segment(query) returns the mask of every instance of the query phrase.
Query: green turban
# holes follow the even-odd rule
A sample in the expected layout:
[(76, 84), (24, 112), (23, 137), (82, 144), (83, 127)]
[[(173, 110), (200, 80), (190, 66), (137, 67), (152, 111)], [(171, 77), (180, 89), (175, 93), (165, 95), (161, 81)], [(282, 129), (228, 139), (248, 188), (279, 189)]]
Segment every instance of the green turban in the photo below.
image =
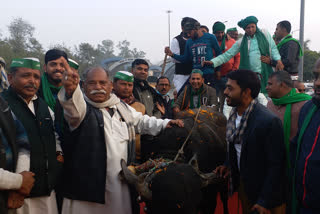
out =
[(125, 71), (119, 71), (115, 74), (114, 78), (122, 80), (129, 82), (134, 82), (134, 78), (132, 73)]
[(238, 31), (236, 27), (232, 28), (227, 29), (227, 33), (234, 31)]
[(203, 76), (203, 72), (199, 69), (193, 69), (191, 73), (191, 74), (195, 73), (199, 73), (202, 77)]
[(39, 59), (35, 58), (15, 58), (17, 59), (13, 59), (11, 64), (10, 67), (10, 68), (15, 67), (21, 67), (33, 69), (38, 70), (40, 70), (40, 63)]
[(214, 35), (217, 31), (223, 31), (224, 33), (225, 29), (225, 25), (221, 22), (215, 22), (212, 28), (213, 32)]
[(79, 66), (79, 64), (75, 61), (69, 58), (68, 61), (69, 66), (77, 70), (78, 70)]
[(244, 29), (248, 26), (246, 25), (252, 24), (252, 23), (256, 24), (258, 23), (258, 19), (254, 16), (249, 16), (245, 18), (238, 22), (238, 26)]

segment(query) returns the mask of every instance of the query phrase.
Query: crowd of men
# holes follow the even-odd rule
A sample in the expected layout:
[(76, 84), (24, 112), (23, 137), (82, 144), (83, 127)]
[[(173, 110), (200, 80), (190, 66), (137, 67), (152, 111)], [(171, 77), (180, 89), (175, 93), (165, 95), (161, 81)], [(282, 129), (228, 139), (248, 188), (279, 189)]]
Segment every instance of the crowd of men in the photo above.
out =
[[(0, 116), (0, 213), (35, 214), (46, 213), (50, 214), (115, 213), (126, 214), (139, 212), (134, 190), (119, 178), (121, 158), (130, 163), (143, 161), (155, 136), (166, 128), (183, 127), (183, 121), (173, 118), (181, 111), (207, 106), (224, 113), (228, 120), (226, 128), (226, 140), (228, 144), (228, 154), (225, 164), (216, 168), (217, 175), (229, 180), (230, 193), (239, 192), (243, 213), (290, 213), (313, 214), (320, 213), (320, 184), (320, 138), (320, 58), (314, 66), (314, 97), (304, 94), (304, 85), (297, 80), (299, 58), (303, 53), (299, 43), (290, 35), (291, 25), (287, 20), (277, 23), (274, 38), (265, 30), (258, 27), (258, 19), (252, 15), (238, 22), (238, 26), (244, 29), (245, 35), (239, 39), (237, 28), (227, 29), (223, 22), (218, 21), (213, 24), (211, 35), (208, 28), (192, 18), (186, 17), (181, 20), (182, 33), (172, 40), (171, 48), (165, 47), (165, 53), (173, 58), (176, 64), (173, 84), (165, 75), (158, 78), (155, 88), (147, 82), (149, 65), (145, 59), (136, 59), (132, 64), (130, 71), (119, 71), (111, 78), (109, 72), (100, 66), (89, 68), (82, 73), (81, 85), (78, 63), (68, 57), (64, 51), (52, 49), (45, 54), (42, 76), (39, 59), (29, 57), (13, 59), (7, 73), (5, 60), (0, 58), (1, 79)], [(172, 99), (169, 93), (173, 85), (178, 95)], [(258, 96), (267, 101), (264, 106)]]

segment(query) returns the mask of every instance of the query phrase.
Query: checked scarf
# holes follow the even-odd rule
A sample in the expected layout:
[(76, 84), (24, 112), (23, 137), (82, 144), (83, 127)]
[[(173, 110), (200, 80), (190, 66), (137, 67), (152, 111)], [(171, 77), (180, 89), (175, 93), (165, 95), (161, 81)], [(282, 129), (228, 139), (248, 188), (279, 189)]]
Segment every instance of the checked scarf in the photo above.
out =
[(237, 129), (236, 126), (237, 111), (236, 107), (233, 108), (230, 114), (230, 115), (229, 119), (227, 123), (227, 130), (226, 134), (227, 140), (229, 143), (232, 142), (235, 144), (242, 144), (242, 137), (247, 126), (247, 122), (251, 112), (252, 112), (258, 101), (255, 98), (249, 105), (242, 117), (241, 120), (239, 127)]
[[(237, 110), (235, 106), (231, 111), (227, 124), (226, 136), (228, 145), (228, 153), (229, 151), (229, 146), (232, 141), (235, 144), (242, 144), (242, 137), (247, 126), (247, 122), (251, 112), (253, 111), (255, 107), (258, 102), (255, 98), (249, 105), (245, 112), (244, 113), (241, 119), (240, 125), (239, 125), (237, 129), (236, 126)], [(230, 187), (229, 190), (229, 195), (232, 195), (234, 191), (233, 183), (232, 178), (232, 174), (229, 178)]]

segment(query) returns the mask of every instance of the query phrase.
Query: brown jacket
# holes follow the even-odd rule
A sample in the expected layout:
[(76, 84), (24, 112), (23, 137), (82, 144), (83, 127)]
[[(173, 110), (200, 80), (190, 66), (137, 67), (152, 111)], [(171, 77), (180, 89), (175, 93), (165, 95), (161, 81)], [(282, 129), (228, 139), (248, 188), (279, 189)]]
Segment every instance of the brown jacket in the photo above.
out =
[[(205, 84), (204, 85), (204, 89), (201, 95), (201, 105), (210, 106), (212, 106), (216, 112), (217, 110), (218, 112), (218, 102), (215, 89)], [(190, 108), (191, 90), (191, 86), (189, 85), (185, 87), (183, 92), (181, 93), (177, 99), (177, 100), (173, 106), (173, 108), (177, 107), (181, 110), (185, 110)]]
[[(136, 154), (136, 158), (137, 160), (141, 160), (141, 136), (140, 134), (136, 134), (135, 137), (136, 141), (135, 148)], [(132, 103), (129, 105), (137, 111), (137, 112), (141, 112), (144, 116), (146, 109), (145, 111), (145, 106), (141, 103), (136, 101)]]
[[(294, 103), (292, 104), (291, 115), (291, 121), (290, 140), (291, 140), (295, 137), (298, 129), (298, 123), (300, 111), (302, 107), (307, 101), (302, 101), (300, 102)], [(267, 108), (270, 110), (281, 119), (283, 125), (285, 111), (286, 109), (286, 105), (277, 106), (273, 104), (272, 100), (270, 100), (267, 105)]]

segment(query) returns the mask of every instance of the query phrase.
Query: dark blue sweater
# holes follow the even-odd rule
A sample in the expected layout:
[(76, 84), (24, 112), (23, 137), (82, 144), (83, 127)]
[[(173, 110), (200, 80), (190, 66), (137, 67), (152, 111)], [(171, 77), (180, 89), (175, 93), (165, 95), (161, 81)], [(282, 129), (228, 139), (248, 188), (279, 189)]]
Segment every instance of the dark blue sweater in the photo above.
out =
[[(300, 149), (298, 153), (298, 157), (296, 165), (296, 178), (295, 183), (298, 200), (302, 206), (320, 212), (320, 181), (320, 138), (318, 137), (320, 130), (320, 113), (319, 108), (314, 114), (307, 128), (306, 129), (302, 139)], [(300, 113), (298, 125), (298, 131), (297, 135), (293, 140), (291, 144), (291, 151), (293, 163), (293, 167), (295, 162), (296, 158), (297, 143), (299, 134), (304, 120), (308, 113), (311, 109), (313, 105), (313, 101), (308, 101), (302, 108)], [(302, 181), (305, 180), (305, 183)]]
[(201, 62), (207, 60), (205, 61), (211, 60), (214, 56), (218, 56), (222, 53), (217, 40), (215, 36), (211, 34), (207, 33), (204, 33), (203, 36), (194, 40), (191, 39), (187, 40), (184, 55), (179, 55), (173, 54), (173, 58), (181, 62), (182, 63), (186, 63), (192, 61), (193, 67), (193, 69), (198, 69), (202, 70), (204, 74), (210, 74), (214, 73), (214, 70), (212, 66), (207, 66), (203, 67), (201, 66)]

